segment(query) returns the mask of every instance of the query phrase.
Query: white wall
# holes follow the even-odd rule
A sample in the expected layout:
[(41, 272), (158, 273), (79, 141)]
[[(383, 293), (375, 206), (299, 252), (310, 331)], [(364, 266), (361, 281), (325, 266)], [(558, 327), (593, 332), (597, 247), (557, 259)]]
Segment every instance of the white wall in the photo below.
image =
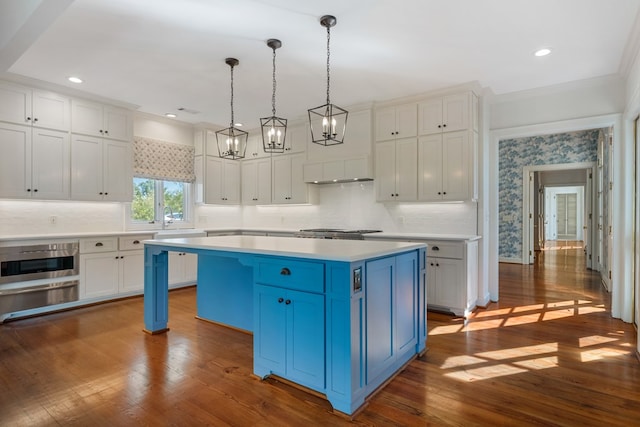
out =
[(134, 120), (134, 135), (136, 136), (185, 145), (193, 145), (194, 141), (194, 129), (190, 124), (141, 113), (136, 113)]

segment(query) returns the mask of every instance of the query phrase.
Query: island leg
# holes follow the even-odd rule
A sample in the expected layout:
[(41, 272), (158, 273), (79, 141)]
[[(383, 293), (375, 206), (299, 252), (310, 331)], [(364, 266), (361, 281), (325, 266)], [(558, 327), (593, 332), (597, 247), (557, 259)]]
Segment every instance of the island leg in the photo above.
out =
[(152, 334), (158, 334), (168, 331), (168, 253), (145, 245), (144, 288), (144, 332)]

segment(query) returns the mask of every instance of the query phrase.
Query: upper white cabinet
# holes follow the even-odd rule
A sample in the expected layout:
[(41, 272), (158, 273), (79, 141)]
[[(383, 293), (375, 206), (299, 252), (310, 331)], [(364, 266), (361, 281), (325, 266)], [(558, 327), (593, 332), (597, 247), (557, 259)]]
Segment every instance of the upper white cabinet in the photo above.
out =
[(69, 98), (47, 91), (37, 90), (22, 86), (6, 82), (0, 82), (0, 121), (30, 125), (48, 129), (63, 130), (69, 130), (70, 124), (70, 102)]
[(325, 146), (311, 142), (311, 138), (308, 138), (307, 155), (309, 162), (332, 161), (342, 159), (370, 156), (372, 152), (372, 109), (349, 112), (346, 128), (344, 143), (330, 146)]
[(474, 199), (473, 189), (474, 169), (472, 164), (473, 146), (472, 133), (467, 131), (459, 131), (449, 133), (420, 136), (418, 146), (418, 199), (422, 201), (461, 201)]
[(34, 128), (6, 123), (0, 123), (0, 179), (0, 198), (31, 198), (57, 200), (69, 199), (70, 191), (70, 142), (68, 133), (54, 130)]
[(229, 160), (210, 155), (204, 156), (196, 156), (195, 162), (196, 182), (196, 203), (213, 204), (240, 204), (240, 162), (235, 160)]
[(71, 196), (72, 200), (115, 201), (131, 201), (133, 189), (132, 181), (133, 177), (133, 150), (130, 142), (116, 141), (88, 136), (72, 135), (71, 144)]
[(130, 110), (83, 100), (73, 99), (71, 103), (72, 120), (71, 125), (71, 131), (75, 133), (102, 137), (126, 141), (130, 141), (133, 136), (133, 116)]
[(243, 161), (241, 165), (242, 197), (242, 203), (248, 205), (267, 204), (271, 203), (271, 182), (272, 176), (271, 159), (266, 158), (247, 161)]
[(376, 175), (376, 195), (378, 201), (415, 201), (417, 197), (417, 138), (401, 139), (376, 143), (375, 163)]
[(417, 107), (415, 103), (382, 108), (376, 110), (375, 119), (375, 133), (376, 141), (382, 141), (402, 138), (415, 137), (417, 134)]
[(270, 157), (271, 153), (265, 153), (263, 146), (262, 136), (259, 132), (255, 132), (249, 134), (247, 142), (247, 149), (245, 155), (245, 160), (256, 159), (261, 158)]
[[(289, 125), (287, 129), (285, 145), (285, 154), (290, 153), (288, 154), (305, 152), (307, 148), (307, 144), (310, 139), (310, 131), (308, 125), (304, 123)], [(259, 144), (262, 144), (261, 139)]]
[(425, 100), (418, 105), (418, 129), (420, 135), (424, 135), (472, 129), (477, 130), (477, 101), (477, 97), (471, 92), (457, 94)]
[(274, 157), (272, 160), (272, 202), (279, 204), (293, 204), (308, 203), (309, 199), (308, 187), (303, 178), (303, 166), (305, 159), (305, 153)]

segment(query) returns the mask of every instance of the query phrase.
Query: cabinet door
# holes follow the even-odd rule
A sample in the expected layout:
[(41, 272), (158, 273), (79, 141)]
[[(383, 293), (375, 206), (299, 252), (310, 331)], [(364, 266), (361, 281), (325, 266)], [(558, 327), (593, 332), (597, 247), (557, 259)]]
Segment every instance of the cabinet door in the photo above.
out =
[(52, 92), (38, 91), (34, 91), (32, 101), (32, 124), (37, 127), (68, 131), (70, 128), (70, 99)]
[(273, 203), (280, 203), (278, 204), (289, 203), (291, 196), (291, 156), (279, 156), (272, 159), (272, 171), (273, 181), (272, 197)]
[(394, 295), (394, 258), (390, 257), (366, 263), (366, 353), (366, 382), (371, 384), (395, 359), (395, 353), (393, 339), (395, 326), (393, 309)]
[(437, 134), (442, 133), (443, 116), (442, 98), (435, 98), (420, 103), (418, 107), (418, 127), (420, 135)]
[(434, 134), (427, 136), (423, 136), (419, 138), (418, 151), (418, 198), (422, 201), (437, 201), (442, 200), (442, 190), (443, 186), (442, 179), (443, 175), (442, 152), (442, 134)]
[(132, 164), (133, 160), (133, 156), (131, 143), (127, 142), (104, 140), (104, 157), (103, 170), (104, 176), (103, 180), (104, 186), (103, 185), (104, 200), (114, 201), (131, 202), (133, 195), (133, 168)]
[(72, 135), (71, 144), (71, 196), (72, 200), (87, 200), (91, 201), (102, 200), (103, 185), (102, 181), (103, 175), (103, 148), (101, 139), (89, 136)]
[(307, 145), (308, 140), (310, 140), (310, 132), (307, 123), (300, 124), (291, 126), (287, 129), (286, 140), (286, 144), (285, 153), (298, 153), (306, 151)]
[(9, 122), (19, 124), (31, 124), (31, 113), (32, 109), (31, 100), (31, 89), (21, 86), (5, 82), (0, 82), (0, 121)]
[(305, 154), (299, 154), (291, 156), (291, 184), (290, 182), (291, 194), (288, 203), (308, 203), (308, 189), (307, 185), (304, 181), (304, 168)]
[(415, 138), (406, 138), (408, 139), (396, 140), (396, 194), (398, 195), (395, 199), (398, 201), (417, 201), (417, 142)]
[(395, 131), (396, 133), (396, 111), (395, 107), (387, 107), (387, 108), (376, 109), (375, 120), (375, 137), (376, 141), (382, 141), (391, 140), (396, 138)]
[(325, 350), (324, 339), (325, 326), (324, 311), (324, 296), (305, 292), (287, 291), (284, 304), (287, 313), (286, 344), (286, 372), (287, 378), (295, 382), (317, 389), (324, 389), (325, 383), (324, 369), (325, 363), (324, 354)]
[(87, 101), (74, 99), (71, 103), (71, 131), (74, 133), (78, 133), (87, 135), (100, 136), (104, 136), (103, 110), (103, 106), (100, 104)]
[(281, 288), (259, 285), (254, 285), (254, 364), (262, 367), (270, 372), (285, 376), (286, 372), (286, 326), (285, 291)]
[(172, 252), (174, 251), (168, 253), (168, 284), (171, 285), (178, 284), (183, 282), (184, 275), (184, 271), (183, 252)]
[(196, 254), (188, 253), (183, 254), (184, 272), (184, 282), (197, 283), (197, 273), (198, 257)]
[(81, 275), (80, 288), (80, 299), (84, 299), (116, 295), (118, 291), (119, 275), (119, 261), (117, 252), (82, 255), (80, 257), (80, 271)]
[(224, 202), (231, 204), (240, 204), (240, 162), (231, 160), (232, 161), (224, 161), (224, 169), (223, 173), (224, 185)]
[(442, 134), (442, 184), (443, 200), (456, 201), (471, 199), (471, 182), (470, 178), (473, 172), (471, 166), (470, 155), (471, 157), (471, 148), (468, 131), (460, 131), (458, 132)]
[(469, 103), (470, 93), (463, 93), (444, 97), (442, 102), (443, 128), (443, 132), (450, 132), (454, 131), (465, 130), (470, 127), (469, 114)]
[(252, 204), (256, 204), (258, 199), (258, 180), (257, 176), (258, 170), (258, 161), (243, 161), (241, 165), (241, 183), (242, 203), (250, 205)]
[(104, 106), (104, 118), (103, 116), (104, 124), (104, 136), (110, 138), (125, 141), (131, 141), (133, 132), (133, 128), (132, 113), (128, 110), (110, 106)]
[(265, 159), (257, 161), (257, 181), (256, 185), (257, 191), (257, 198), (256, 202), (259, 204), (267, 204), (271, 203), (271, 199), (272, 185), (271, 181), (272, 177), (271, 170), (271, 159)]
[(376, 143), (375, 158), (375, 181), (377, 201), (391, 201), (395, 200), (396, 186), (396, 160), (395, 141), (391, 140), (386, 142)]
[(0, 162), (0, 196), (7, 198), (30, 198), (32, 186), (31, 179), (32, 173), (31, 152), (32, 148), (31, 139), (32, 135), (31, 128), (27, 126), (21, 126), (6, 123), (8, 124), (0, 124)]
[(436, 261), (433, 257), (428, 257), (427, 260), (426, 270), (427, 302), (428, 305), (442, 305), (438, 298), (438, 294), (437, 290), (438, 286), (437, 277), (437, 270)]
[(224, 168), (222, 158), (207, 155), (205, 161), (205, 170), (204, 174), (205, 182), (204, 188), (205, 194), (204, 202), (210, 204), (218, 204), (223, 202)]
[(395, 257), (395, 284), (394, 305), (393, 303), (395, 329), (394, 334), (395, 341), (394, 345), (398, 354), (408, 351), (412, 351), (417, 343), (418, 331), (417, 332), (418, 307), (416, 303), (418, 299), (417, 291), (418, 275), (417, 257), (415, 253), (409, 253)]
[(67, 132), (34, 128), (32, 134), (32, 197), (41, 199), (58, 200), (70, 199), (70, 138)]
[(433, 258), (436, 265), (436, 300), (435, 304), (442, 306), (459, 310), (465, 308), (465, 303), (463, 291), (464, 284), (462, 280), (464, 267), (462, 260), (442, 258)]
[(144, 288), (144, 251), (126, 251), (124, 252), (120, 252), (120, 264), (121, 276), (119, 284), (119, 292), (142, 292)]
[(417, 134), (417, 108), (416, 104), (408, 104), (396, 107), (396, 138), (402, 138), (415, 137)]

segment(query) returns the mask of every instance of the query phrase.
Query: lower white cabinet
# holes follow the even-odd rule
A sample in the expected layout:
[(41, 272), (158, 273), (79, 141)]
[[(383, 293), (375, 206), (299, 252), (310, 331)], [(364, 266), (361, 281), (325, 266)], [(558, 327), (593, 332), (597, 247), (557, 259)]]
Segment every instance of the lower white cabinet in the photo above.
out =
[(105, 298), (113, 297), (122, 294), (129, 294), (142, 293), (144, 289), (144, 252), (142, 242), (147, 239), (151, 239), (152, 235), (135, 235), (133, 236), (109, 237), (101, 237), (81, 239), (80, 244), (80, 299)]
[(170, 286), (185, 284), (192, 284), (197, 282), (197, 255), (183, 252), (169, 252), (169, 266), (168, 281)]
[(428, 241), (427, 260), (427, 306), (432, 309), (449, 311), (458, 316), (467, 316), (476, 306), (478, 298), (478, 240), (472, 241), (455, 242), (447, 241)]

